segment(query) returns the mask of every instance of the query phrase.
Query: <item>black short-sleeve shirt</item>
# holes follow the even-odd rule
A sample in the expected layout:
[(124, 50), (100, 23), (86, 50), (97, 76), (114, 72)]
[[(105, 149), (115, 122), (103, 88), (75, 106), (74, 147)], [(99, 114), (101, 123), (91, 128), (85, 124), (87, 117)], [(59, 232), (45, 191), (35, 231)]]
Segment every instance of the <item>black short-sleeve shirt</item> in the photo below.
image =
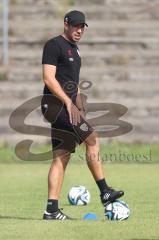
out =
[[(79, 50), (76, 43), (75, 44), (68, 41), (61, 35), (58, 36), (47, 41), (43, 49), (42, 64), (56, 65), (56, 78), (60, 84), (61, 86), (67, 94), (69, 96), (72, 98), (72, 99), (74, 103), (76, 98), (77, 92), (77, 86), (79, 83), (79, 76), (81, 64), (81, 60), (79, 52)], [(47, 86), (45, 85), (43, 93), (46, 94), (51, 94), (51, 93)]]

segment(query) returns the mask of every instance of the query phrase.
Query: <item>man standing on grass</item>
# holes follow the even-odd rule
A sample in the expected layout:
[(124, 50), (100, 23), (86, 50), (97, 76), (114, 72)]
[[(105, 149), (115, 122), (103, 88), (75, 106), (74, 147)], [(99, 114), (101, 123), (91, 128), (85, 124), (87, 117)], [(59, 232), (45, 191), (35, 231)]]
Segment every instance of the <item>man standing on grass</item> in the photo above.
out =
[(66, 14), (64, 18), (64, 32), (60, 35), (46, 42), (43, 52), (42, 65), (43, 63), (43, 79), (45, 84), (44, 91), (44, 96), (42, 100), (42, 111), (45, 117), (51, 124), (51, 134), (53, 153), (53, 159), (48, 176), (48, 199), (46, 211), (44, 212), (43, 219), (48, 220), (62, 220), (73, 219), (61, 211), (58, 206), (58, 201), (60, 194), (64, 176), (64, 173), (72, 152), (75, 152), (76, 145), (79, 144), (84, 143), (86, 148), (87, 164), (99, 188), (101, 201), (103, 205), (107, 204), (124, 195), (124, 191), (116, 191), (108, 186), (105, 179), (102, 166), (101, 160), (99, 156), (99, 136), (86, 120), (85, 117), (84, 109), (80, 95), (79, 82), (79, 76), (81, 64), (81, 60), (77, 43), (81, 38), (84, 32), (85, 27), (89, 27), (85, 21), (85, 16), (82, 12), (74, 10)]

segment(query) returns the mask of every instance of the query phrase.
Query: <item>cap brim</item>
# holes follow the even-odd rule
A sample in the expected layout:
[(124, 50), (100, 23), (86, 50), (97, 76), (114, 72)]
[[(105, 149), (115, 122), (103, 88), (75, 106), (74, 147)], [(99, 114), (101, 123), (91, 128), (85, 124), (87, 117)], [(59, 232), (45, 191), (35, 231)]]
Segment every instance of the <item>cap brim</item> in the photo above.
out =
[(84, 22), (71, 22), (69, 23), (73, 26), (75, 26), (79, 24), (83, 24), (88, 27), (88, 24)]

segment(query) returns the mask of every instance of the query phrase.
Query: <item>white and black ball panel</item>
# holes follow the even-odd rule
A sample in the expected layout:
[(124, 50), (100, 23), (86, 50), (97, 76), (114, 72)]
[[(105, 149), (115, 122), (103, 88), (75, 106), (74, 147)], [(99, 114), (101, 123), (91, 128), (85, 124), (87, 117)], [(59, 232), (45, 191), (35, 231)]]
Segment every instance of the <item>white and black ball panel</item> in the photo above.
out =
[(88, 190), (89, 189), (85, 189), (87, 188), (83, 186), (75, 186), (71, 188), (68, 194), (68, 199), (70, 203), (70, 204), (75, 205), (87, 205), (90, 201), (90, 194)]
[(120, 200), (117, 200), (105, 206), (105, 216), (106, 216), (108, 220), (115, 220), (119, 221), (126, 220), (129, 218), (130, 214), (130, 210), (128, 206), (125, 202)]

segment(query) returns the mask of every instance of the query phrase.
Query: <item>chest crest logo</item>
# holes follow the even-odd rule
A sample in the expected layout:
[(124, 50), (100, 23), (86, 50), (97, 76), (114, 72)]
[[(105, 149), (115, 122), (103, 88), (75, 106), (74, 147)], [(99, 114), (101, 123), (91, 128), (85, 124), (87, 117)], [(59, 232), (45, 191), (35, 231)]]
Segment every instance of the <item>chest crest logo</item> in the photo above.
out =
[(70, 62), (73, 62), (74, 61), (73, 56), (72, 50), (70, 49), (67, 50), (67, 55)]
[(72, 57), (73, 53), (72, 55), (72, 50), (70, 49), (68, 49), (67, 52), (68, 57)]

